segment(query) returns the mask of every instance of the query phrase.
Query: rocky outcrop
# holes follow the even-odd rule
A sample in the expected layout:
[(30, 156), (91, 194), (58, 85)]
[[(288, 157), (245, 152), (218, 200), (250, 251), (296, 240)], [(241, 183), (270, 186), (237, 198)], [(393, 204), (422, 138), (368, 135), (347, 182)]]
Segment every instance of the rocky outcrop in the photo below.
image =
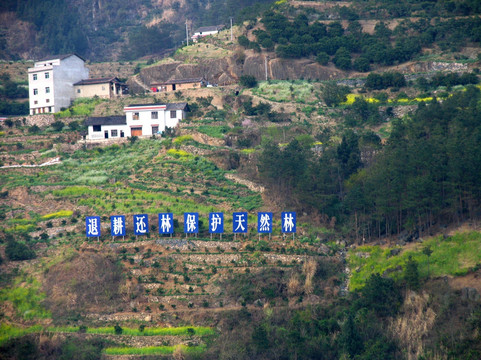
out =
[[(237, 82), (240, 76), (245, 74), (254, 76), (259, 80), (265, 79), (266, 64), (265, 59), (265, 55), (259, 54), (255, 54), (247, 56), (242, 64), (237, 62), (231, 58), (207, 59), (203, 60), (198, 63), (184, 63), (176, 61), (152, 66), (142, 69), (139, 76), (141, 81), (145, 84), (150, 84), (158, 82), (163, 82), (172, 79), (181, 79), (203, 77), (211, 83), (216, 83), (220, 85), (227, 85)], [(271, 79), (284, 80), (292, 80), (300, 78), (318, 80), (327, 80), (345, 77), (345, 73), (332, 67), (322, 66), (312, 60), (306, 59), (294, 60), (273, 58), (275, 59), (268, 59), (267, 64), (268, 77)], [(136, 91), (135, 84), (129, 83), (132, 91)]]

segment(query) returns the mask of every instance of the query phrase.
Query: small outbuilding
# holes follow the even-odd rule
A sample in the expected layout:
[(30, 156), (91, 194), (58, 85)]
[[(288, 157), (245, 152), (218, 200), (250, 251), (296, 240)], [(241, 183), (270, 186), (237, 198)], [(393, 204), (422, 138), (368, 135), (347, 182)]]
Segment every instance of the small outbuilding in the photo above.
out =
[(108, 78), (99, 78), (85, 79), (78, 82), (74, 84), (75, 94), (77, 98), (82, 97), (92, 97), (97, 96), (103, 98), (111, 99), (123, 96), (128, 94), (128, 86), (116, 77), (112, 77)]
[(174, 91), (188, 89), (205, 87), (207, 83), (204, 78), (188, 78), (186, 79), (172, 79), (165, 82), (155, 83), (151, 83), (151, 91), (156, 92), (170, 91)]

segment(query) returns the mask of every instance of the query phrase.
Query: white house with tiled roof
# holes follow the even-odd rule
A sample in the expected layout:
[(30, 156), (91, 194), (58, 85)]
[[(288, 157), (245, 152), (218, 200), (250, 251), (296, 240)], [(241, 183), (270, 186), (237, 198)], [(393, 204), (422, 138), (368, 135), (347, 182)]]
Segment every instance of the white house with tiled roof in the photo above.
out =
[(216, 25), (214, 26), (209, 26), (201, 27), (196, 30), (191, 38), (195, 43), (199, 38), (200, 38), (211, 35), (216, 34), (225, 27), (223, 26), (225, 25)]
[(34, 67), (28, 69), (29, 97), (30, 115), (44, 113), (54, 113), (70, 106), (71, 102), (75, 97), (74, 84), (89, 77), (89, 70), (85, 65), (85, 60), (76, 54), (65, 54), (43, 59), (34, 63)]
[(149, 137), (153, 135), (160, 134), (164, 132), (166, 128), (175, 128), (181, 120), (185, 119), (189, 108), (187, 103), (170, 103), (168, 104), (135, 104), (129, 105), (124, 108), (125, 116), (95, 117), (88, 118), (85, 123), (88, 127), (88, 131), (87, 140), (95, 140), (119, 138), (135, 136), (142, 137)]

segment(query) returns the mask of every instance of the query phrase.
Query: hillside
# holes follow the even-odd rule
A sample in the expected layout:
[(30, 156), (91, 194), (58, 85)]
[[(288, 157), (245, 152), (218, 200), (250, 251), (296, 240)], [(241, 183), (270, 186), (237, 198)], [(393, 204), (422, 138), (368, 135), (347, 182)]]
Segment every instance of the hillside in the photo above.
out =
[[(66, 110), (54, 115), (12, 117), (1, 123), (0, 135), (0, 360), (23, 359), (452, 359), (481, 359), (481, 277), (480, 178), (481, 161), (480, 86), (479, 6), (477, 1), (278, 1), (269, 7), (238, 10), (255, 2), (149, 2), (57, 1), (50, 3), (60, 9), (73, 3), (82, 13), (73, 24), (91, 23), (86, 29), (91, 77), (117, 76), (129, 82), (130, 96), (118, 99), (78, 99)], [(191, 113), (177, 127), (159, 136), (93, 143), (82, 140), (87, 116), (122, 115), (127, 104), (188, 102)], [(161, 57), (162, 48), (153, 48), (132, 58), (122, 58), (122, 44), (177, 32), (189, 18), (193, 27), (217, 22), (230, 11), (236, 12), (232, 42), (229, 29)], [(0, 97), (3, 105), (24, 102), (26, 71), (31, 61), (0, 62)], [(144, 92), (152, 82), (201, 76), (217, 86), (160, 93)], [(10, 26), (32, 28), (26, 9), (36, 9), (37, 3), (13, 9), (15, 1), (6, 1), (0, 8), (9, 10)], [(296, 211), (297, 233), (281, 233), (281, 218), (284, 211)], [(209, 213), (224, 213), (224, 234), (209, 234)], [(111, 215), (126, 215), (126, 236), (111, 236)], [(272, 234), (258, 233), (259, 212), (273, 212)], [(159, 213), (173, 213), (174, 234), (160, 235)], [(185, 234), (184, 213), (199, 213), (199, 233)], [(233, 234), (235, 212), (248, 212), (247, 234)], [(135, 236), (132, 216), (147, 214), (149, 234)], [(102, 236), (86, 238), (89, 216), (100, 216)], [(11, 59), (46, 52), (49, 46), (40, 40), (39, 47), (21, 55), (10, 51)], [(130, 28), (119, 26), (108, 37), (101, 23), (115, 24), (131, 20)]]

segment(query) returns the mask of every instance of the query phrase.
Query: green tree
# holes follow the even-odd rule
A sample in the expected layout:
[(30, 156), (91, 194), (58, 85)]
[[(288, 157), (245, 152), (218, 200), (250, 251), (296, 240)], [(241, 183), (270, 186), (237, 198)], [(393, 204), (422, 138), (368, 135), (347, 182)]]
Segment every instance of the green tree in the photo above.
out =
[(29, 260), (35, 258), (36, 256), (35, 252), (28, 247), (24, 244), (11, 239), (7, 243), (5, 250), (6, 255), (10, 260), (15, 261)]
[(353, 358), (359, 354), (363, 351), (363, 341), (360, 335), (354, 320), (354, 314), (350, 311), (347, 318), (342, 326), (339, 341), (343, 351)]
[(257, 86), (257, 81), (255, 77), (251, 75), (242, 75), (239, 79), (239, 81), (240, 85), (241, 85), (248, 88), (252, 88)]
[(331, 107), (338, 105), (342, 102), (347, 101), (347, 95), (349, 92), (349, 88), (346, 86), (340, 86), (333, 82), (329, 82), (324, 85), (322, 92), (322, 97), (327, 106)]
[(420, 281), (417, 261), (413, 260), (411, 256), (410, 255), (406, 264), (405, 263), (404, 274), (404, 279), (408, 287), (413, 290), (418, 290), (420, 286)]

